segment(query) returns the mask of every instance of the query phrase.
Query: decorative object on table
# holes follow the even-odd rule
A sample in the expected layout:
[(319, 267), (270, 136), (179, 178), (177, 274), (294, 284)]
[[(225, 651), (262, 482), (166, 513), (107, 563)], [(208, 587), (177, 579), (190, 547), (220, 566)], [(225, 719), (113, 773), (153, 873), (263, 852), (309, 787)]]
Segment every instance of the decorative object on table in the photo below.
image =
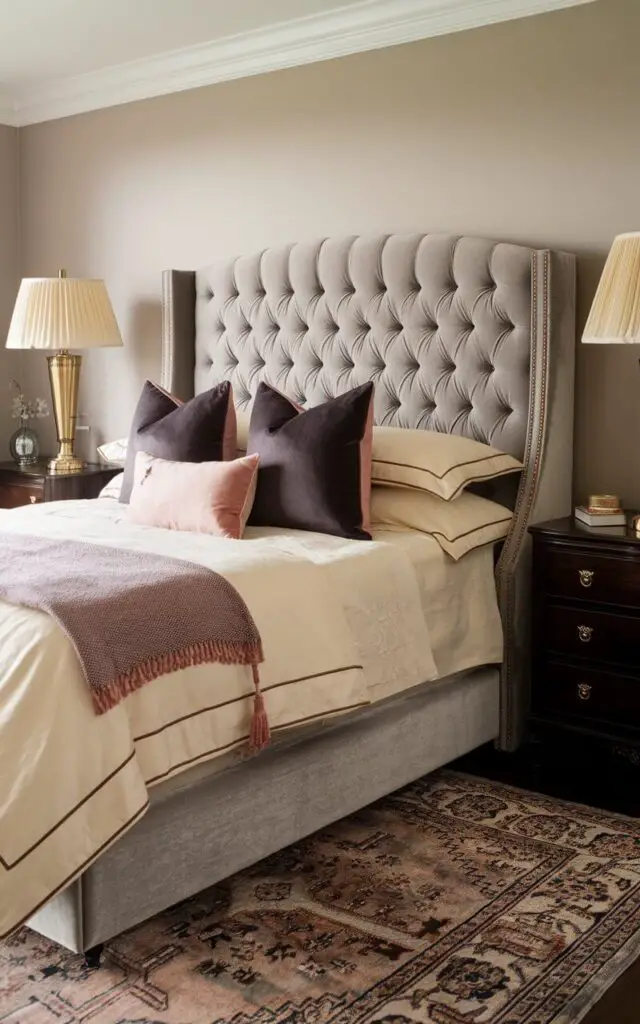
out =
[[(640, 230), (618, 235), (613, 241), (582, 336), (583, 343), (623, 344), (640, 344)], [(640, 517), (634, 517), (634, 527), (640, 534)]]
[[(383, 1021), (395, 1024), (470, 1024), (500, 1020), (523, 1024), (577, 1024), (638, 955), (638, 821), (447, 770), (432, 774), (140, 924), (109, 942), (98, 974), (83, 966), (83, 958), (24, 927), (0, 945), (5, 987), (3, 1005), (7, 1022), (58, 1020), (70, 1024), (147, 1021), (157, 1024), (197, 1024), (270, 1021)], [(613, 1023), (638, 1019), (623, 1012), (596, 1017)], [(633, 983), (626, 985), (629, 1007), (635, 1005)]]
[(533, 541), (532, 562), (532, 643), (531, 726), (540, 737), (553, 732), (560, 738), (578, 736), (606, 745), (617, 753), (640, 762), (640, 612), (640, 539), (631, 527), (586, 530), (571, 517), (530, 526)]
[(82, 472), (74, 474), (58, 474), (48, 472), (46, 464), (42, 462), (19, 468), (14, 462), (0, 463), (0, 508), (13, 508), (44, 502), (74, 499), (87, 499), (96, 498), (113, 477), (120, 473), (119, 467), (109, 467), (99, 464), (85, 464)]
[(12, 418), (20, 420), (20, 425), (10, 439), (9, 446), (11, 456), (20, 468), (37, 463), (39, 454), (39, 442), (37, 434), (29, 425), (31, 420), (44, 418), (49, 415), (49, 409), (45, 400), (41, 398), (31, 400), (27, 399), (18, 381), (11, 377), (9, 381), (9, 387), (16, 392), (12, 404)]
[(104, 282), (100, 280), (67, 278), (65, 270), (61, 270), (58, 278), (37, 278), (23, 279), (18, 293), (6, 343), (8, 348), (56, 350), (56, 354), (48, 356), (48, 363), (59, 449), (58, 455), (49, 462), (49, 473), (80, 473), (84, 464), (74, 453), (81, 356), (69, 352), (73, 348), (89, 348), (122, 345), (122, 339)]
[(626, 515), (621, 506), (619, 497), (615, 495), (591, 495), (587, 500), (587, 504), (576, 506), (574, 513), (576, 519), (585, 525), (595, 527), (626, 526)]

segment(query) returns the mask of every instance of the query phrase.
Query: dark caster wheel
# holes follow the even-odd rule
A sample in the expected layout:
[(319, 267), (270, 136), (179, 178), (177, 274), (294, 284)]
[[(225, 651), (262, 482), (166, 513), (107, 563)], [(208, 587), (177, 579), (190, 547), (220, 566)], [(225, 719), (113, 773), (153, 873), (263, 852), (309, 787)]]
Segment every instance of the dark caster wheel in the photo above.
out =
[(98, 944), (85, 952), (84, 963), (85, 968), (92, 970), (96, 970), (100, 968), (102, 955), (104, 948), (104, 944)]

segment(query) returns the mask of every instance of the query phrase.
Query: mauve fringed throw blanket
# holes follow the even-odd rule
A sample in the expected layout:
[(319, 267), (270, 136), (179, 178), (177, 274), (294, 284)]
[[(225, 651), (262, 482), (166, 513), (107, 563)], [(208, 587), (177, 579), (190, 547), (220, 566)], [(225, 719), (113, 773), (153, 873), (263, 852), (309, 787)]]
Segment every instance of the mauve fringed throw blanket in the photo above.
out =
[(269, 729), (259, 684), (257, 664), (264, 660), (260, 635), (246, 604), (231, 583), (216, 572), (192, 563), (158, 555), (76, 541), (50, 539), (28, 535), (0, 534), (0, 599), (13, 604), (41, 610), (55, 619), (74, 645), (97, 713), (105, 712), (147, 682), (165, 674), (203, 663), (244, 664), (251, 666), (255, 693), (250, 745), (257, 750), (269, 743)]

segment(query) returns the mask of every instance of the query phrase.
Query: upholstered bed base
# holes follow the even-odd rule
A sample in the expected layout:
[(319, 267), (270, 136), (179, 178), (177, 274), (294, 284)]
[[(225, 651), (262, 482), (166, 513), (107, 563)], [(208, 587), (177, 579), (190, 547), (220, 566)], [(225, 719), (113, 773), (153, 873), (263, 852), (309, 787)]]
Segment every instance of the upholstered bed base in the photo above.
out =
[(495, 497), (514, 506), (514, 520), (497, 566), (498, 595), (505, 632), (505, 659), (501, 669), (482, 667), (463, 677), (428, 686), (420, 695), (373, 709), (310, 740), (272, 752), (165, 797), (158, 791), (148, 814), (65, 891), (34, 917), (31, 926), (74, 950), (87, 949), (247, 865), (493, 739), (506, 751), (517, 747), (524, 731), (528, 701), (529, 629), (529, 524), (567, 513), (571, 508), (575, 323), (575, 257), (475, 238), (417, 235), (330, 239), (224, 261), (201, 271), (166, 271), (163, 284), (163, 386), (184, 400), (222, 380), (231, 379), (239, 409), (247, 411), (259, 381), (263, 378), (301, 404), (314, 404), (373, 378), (377, 423), (466, 434), (515, 454), (524, 464), (516, 497), (501, 490)]
[(29, 924), (41, 933), (75, 951), (85, 951), (283, 847), (344, 816), (496, 737), (498, 730), (499, 681), (497, 668), (477, 670), (458, 678), (427, 684), (422, 692), (373, 708), (347, 723), (334, 725), (308, 739), (264, 754), (164, 797), (162, 787), (151, 791), (152, 805), (146, 816), (67, 889), (36, 914)]

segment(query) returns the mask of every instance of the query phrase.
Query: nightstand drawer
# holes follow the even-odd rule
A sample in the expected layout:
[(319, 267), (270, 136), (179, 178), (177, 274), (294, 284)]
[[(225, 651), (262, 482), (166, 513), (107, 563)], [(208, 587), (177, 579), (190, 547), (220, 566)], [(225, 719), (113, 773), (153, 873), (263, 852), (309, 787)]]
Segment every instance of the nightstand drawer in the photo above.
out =
[(640, 719), (640, 679), (619, 674), (575, 667), (552, 661), (541, 662), (533, 690), (532, 705), (533, 712), (540, 715), (578, 716), (595, 720), (616, 722), (628, 726)]
[(21, 483), (4, 483), (0, 484), (0, 507), (5, 508), (15, 508), (26, 505), (38, 503), (44, 501), (44, 488), (43, 484), (37, 482)]
[(544, 593), (559, 597), (565, 597), (586, 601), (598, 601), (607, 604), (629, 605), (633, 607), (640, 607), (640, 563), (619, 558), (601, 556), (579, 551), (564, 551), (546, 547), (539, 560), (540, 586)]
[(640, 664), (640, 618), (601, 611), (594, 611), (589, 607), (579, 608), (548, 604), (542, 610), (545, 650), (592, 661), (605, 661), (623, 664)]
[(634, 607), (640, 607), (640, 563), (613, 557), (604, 557), (577, 550), (558, 550), (552, 547), (546, 547), (540, 553), (538, 562), (539, 586), (544, 593), (554, 596)]

